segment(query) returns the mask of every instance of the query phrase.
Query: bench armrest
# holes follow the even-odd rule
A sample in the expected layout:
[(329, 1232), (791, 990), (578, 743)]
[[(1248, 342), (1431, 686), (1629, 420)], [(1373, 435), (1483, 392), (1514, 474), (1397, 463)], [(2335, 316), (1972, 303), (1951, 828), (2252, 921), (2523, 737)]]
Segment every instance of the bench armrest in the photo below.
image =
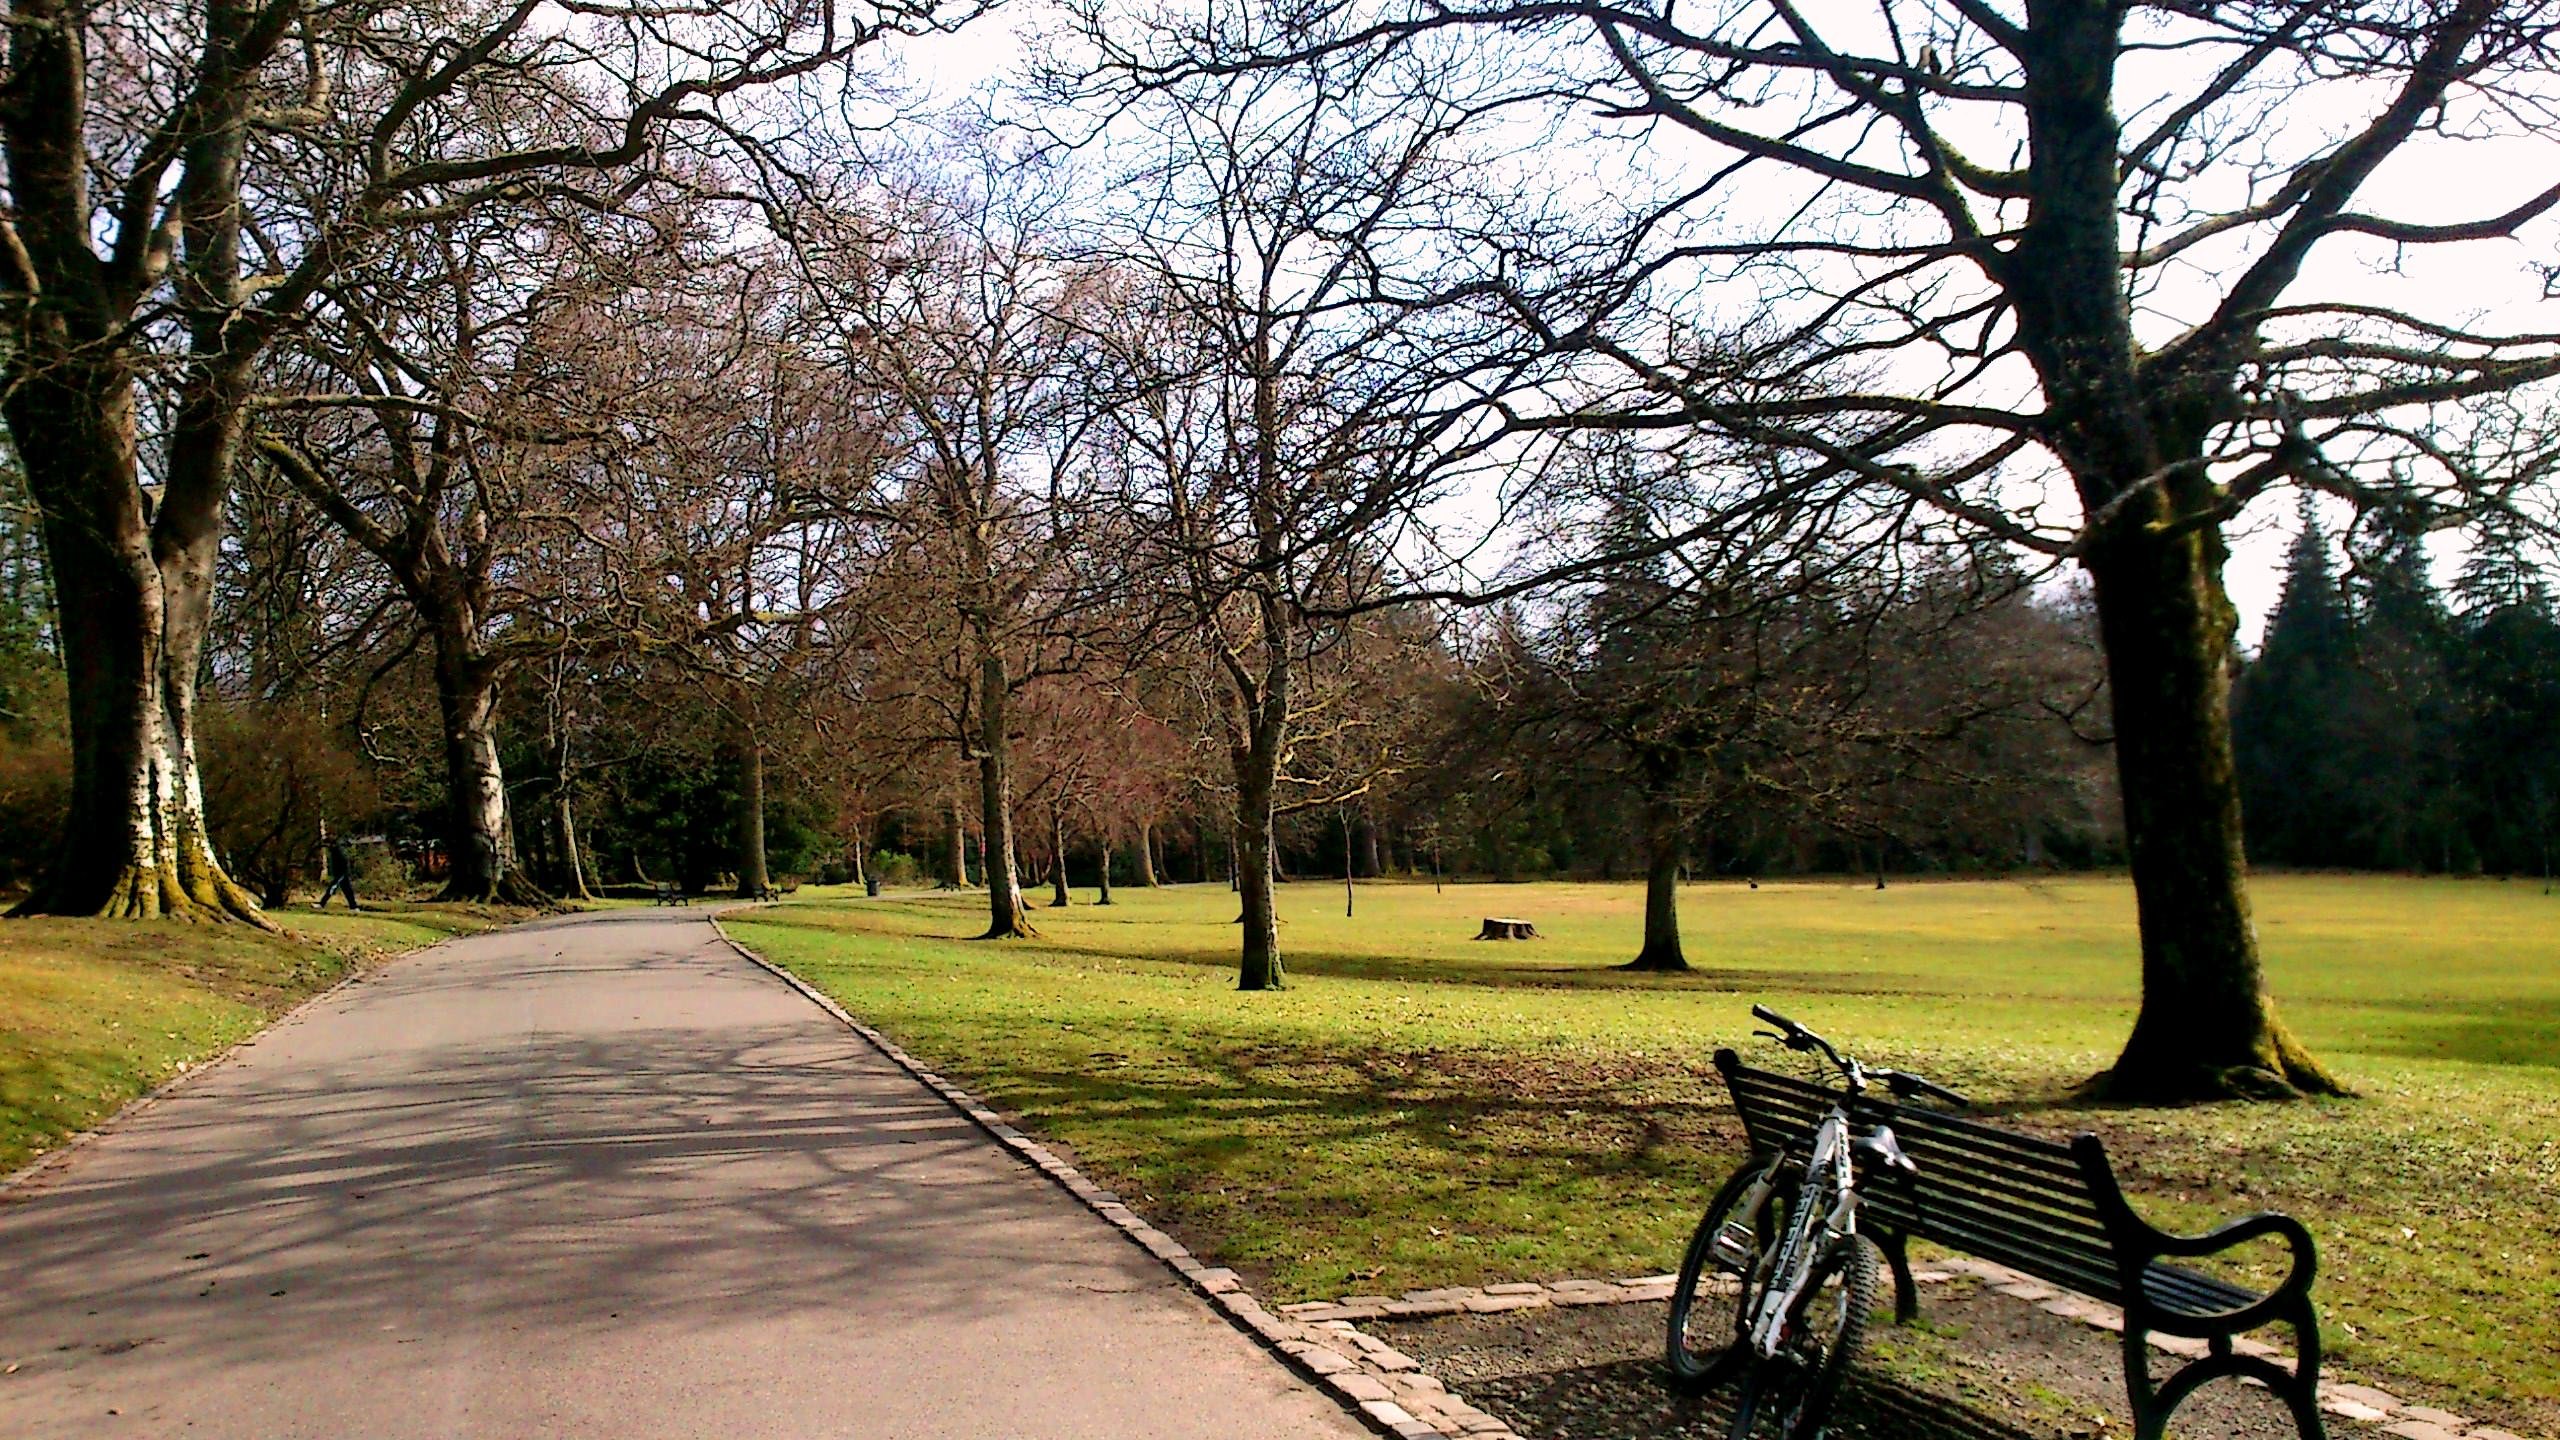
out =
[(2291, 1253), (2291, 1271), (2272, 1293), (2285, 1294), (2308, 1290), (2316, 1275), (2316, 1246), (2308, 1228), (2288, 1214), (2261, 1212), (2240, 1218), (2196, 1237), (2182, 1236), (2154, 1230), (2161, 1255), (2188, 1257), (2212, 1255), (2270, 1234), (2283, 1239)]
[(2196, 1257), (2216, 1254), (2252, 1240), (2273, 1236), (2283, 1240), (2292, 1254), (2289, 1272), (2282, 1281), (2255, 1301), (2214, 1319), (2234, 1332), (2249, 1331), (2279, 1317), (2290, 1307), (2306, 1299), (2317, 1274), (2315, 1241), (2306, 1227), (2291, 1216), (2268, 1211), (2246, 1216), (2197, 1236), (2176, 1235), (2145, 1224), (2153, 1257), (2144, 1261), (2145, 1266), (2160, 1257)]

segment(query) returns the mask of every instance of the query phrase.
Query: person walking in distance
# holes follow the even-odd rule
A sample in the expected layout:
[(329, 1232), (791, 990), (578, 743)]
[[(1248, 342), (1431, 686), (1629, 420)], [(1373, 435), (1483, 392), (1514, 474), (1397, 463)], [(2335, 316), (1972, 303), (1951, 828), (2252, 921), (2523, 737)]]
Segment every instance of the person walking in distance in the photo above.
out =
[(326, 862), (327, 880), (318, 907), (325, 909), (332, 895), (343, 892), (350, 910), (360, 909), (355, 890), (355, 865), (351, 851), (342, 837), (332, 837), (326, 843)]

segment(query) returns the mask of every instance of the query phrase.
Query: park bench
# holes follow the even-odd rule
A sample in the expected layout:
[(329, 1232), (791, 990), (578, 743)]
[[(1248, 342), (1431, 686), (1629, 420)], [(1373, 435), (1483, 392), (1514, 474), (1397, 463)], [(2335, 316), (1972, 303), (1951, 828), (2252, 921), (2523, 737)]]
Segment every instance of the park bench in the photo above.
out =
[(689, 905), (689, 899), (678, 882), (661, 880), (653, 883), (654, 903), (658, 905)]
[[(2176, 1408), (2200, 1386), (2228, 1375), (2256, 1380), (2284, 1401), (2305, 1440), (2324, 1437), (2317, 1393), (2321, 1343), (2309, 1294), (2317, 1267), (2313, 1239), (2303, 1224), (2283, 1214), (2254, 1214), (2194, 1238), (2162, 1232), (2136, 1214), (2122, 1193), (2100, 1138), (2084, 1133), (2063, 1144), (1875, 1096), (1859, 1096), (1849, 1103), (1854, 1125), (1887, 1124), (1917, 1171), (1861, 1191), (1860, 1229), (1878, 1241), (1894, 1277), (1898, 1320), (1912, 1319), (1918, 1307), (1907, 1251), (1914, 1238), (2004, 1265), (2049, 1285), (2121, 1308), (2125, 1376), (2137, 1440), (2160, 1440)], [(1728, 1048), (1715, 1056), (1756, 1154), (1808, 1154), (1815, 1128), (1837, 1098), (1835, 1092), (1797, 1078), (1748, 1067)], [(2206, 1257), (2272, 1235), (2291, 1248), (2290, 1271), (2277, 1287), (2263, 1291), (2168, 1262), (2173, 1257)], [(2234, 1354), (2233, 1339), (2277, 1321), (2294, 1329), (2299, 1359), (2291, 1371), (2260, 1355)], [(2153, 1333), (2204, 1342), (2204, 1352), (2160, 1384), (2152, 1376), (2147, 1342)]]

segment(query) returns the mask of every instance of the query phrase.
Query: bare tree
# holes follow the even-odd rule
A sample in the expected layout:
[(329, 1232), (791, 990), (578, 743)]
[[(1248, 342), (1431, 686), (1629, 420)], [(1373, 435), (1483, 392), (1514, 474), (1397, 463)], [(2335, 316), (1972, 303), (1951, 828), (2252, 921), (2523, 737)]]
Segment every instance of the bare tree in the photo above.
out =
[[(1525, 430), (1603, 427), (1717, 432), (1789, 457), (1770, 497), (1854, 493), (1944, 513), (2006, 544), (2088, 570), (2105, 651), (2142, 939), (2143, 1008), (2103, 1090), (2146, 1100), (2339, 1088), (2280, 1022), (2263, 982), (2248, 902), (2226, 709), (2233, 615), (2221, 579), (2227, 528), (2272, 487), (2308, 484), (2361, 504), (2427, 502), (2446, 520), (2548, 477), (2555, 455), (2536, 387), (2560, 372), (2560, 333), (2479, 323), (2388, 273), (2404, 257), (2469, 246), (2494, 284), (2500, 243), (2540, 223), (2560, 198), (2541, 176), (2454, 219), (2391, 212), (2389, 176), (2468, 143), (2508, 144), (2552, 123), (2548, 67), (2560, 20), (2538, 2), (2013, 5), (1996, 0), (1893, 0), (1841, 13), (1767, 0), (1720, 0), (1698, 8), (1435, 2), (1153, 16), (1083, 27), (1106, 87), (1178, 92), (1212, 80), (1246, 91), (1375, 59), (1353, 111), (1428, 92), (1471, 108), (1485, 161), (1522, 198), (1459, 217), (1382, 268), (1377, 287), (1414, 304), (1497, 316), (1548, 379), (1503, 397), (1504, 421)], [(2505, 268), (2512, 299), (2544, 299), (2554, 269), (2525, 258)], [(1544, 176), (1590, 176), (1610, 183), (1558, 190)]]
[[(297, 0), (205, 0), (185, 5), (14, 0), (0, 110), (9, 204), (0, 232), (0, 301), (8, 328), (4, 410), (44, 520), (50, 567), (62, 591), (74, 754), (73, 802), (55, 865), (21, 909), (42, 913), (227, 915), (256, 920), (256, 903), (224, 874), (205, 838), (192, 717), (230, 470), (242, 440), (257, 360), (347, 265), (389, 234), (544, 193), (597, 193), (649, 158), (668, 128), (703, 120), (722, 98), (830, 68), (883, 34), (937, 24), (933, 10), (881, 4), (579, 5), (572, 15), (538, 3), (403, 9)], [(139, 391), (146, 384), (168, 402), (147, 464)]]
[(1056, 195), (991, 138), (980, 171), (819, 200), (803, 197), (793, 227), (815, 309), (830, 320), (847, 367), (892, 405), (894, 462), (877, 515), (905, 533), (958, 628), (956, 739), (976, 768), (992, 939), (1034, 934), (1023, 901), (1014, 826), (1013, 700), (1018, 689), (1064, 661), (1060, 651), (1080, 599), (1063, 581), (1063, 564), (1087, 544), (1083, 437), (1090, 422), (1069, 403), (1081, 364), (1080, 327), (1070, 318), (1091, 293), (1080, 269), (1062, 262), (1043, 235)]
[(1130, 187), (1141, 216), (1116, 263), (1129, 279), (1110, 336), (1122, 398), (1108, 409), (1132, 532), (1152, 544), (1154, 572), (1227, 692), (1218, 706), (1232, 775), (1237, 880), (1243, 909), (1239, 988), (1272, 989), (1284, 980), (1272, 896), (1275, 812), (1288, 804), (1289, 757), (1311, 720), (1308, 659), (1349, 634), (1341, 621), (1389, 590), (1396, 542), (1464, 450), (1435, 444), (1450, 424), (1433, 390), (1432, 336), (1404, 324), (1410, 313), (1369, 303), (1376, 248), (1436, 202), (1448, 181), (1437, 152), (1459, 117), (1429, 101), (1353, 118), (1338, 109), (1347, 80), (1263, 72), (1229, 87), (1171, 85), (1148, 96), (1150, 135)]

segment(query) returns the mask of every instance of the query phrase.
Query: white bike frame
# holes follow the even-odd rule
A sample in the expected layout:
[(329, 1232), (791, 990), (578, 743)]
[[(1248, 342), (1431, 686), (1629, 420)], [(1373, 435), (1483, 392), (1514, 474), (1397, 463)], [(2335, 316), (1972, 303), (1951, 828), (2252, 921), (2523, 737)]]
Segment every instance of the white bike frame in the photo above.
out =
[(1789, 1323), (1814, 1277), (1821, 1254), (1855, 1234), (1857, 1201), (1847, 1111), (1837, 1104), (1816, 1129), (1796, 1208), (1789, 1218), (1788, 1232), (1764, 1256), (1759, 1295), (1747, 1334), (1753, 1350), (1761, 1359), (1775, 1359), (1786, 1340)]

